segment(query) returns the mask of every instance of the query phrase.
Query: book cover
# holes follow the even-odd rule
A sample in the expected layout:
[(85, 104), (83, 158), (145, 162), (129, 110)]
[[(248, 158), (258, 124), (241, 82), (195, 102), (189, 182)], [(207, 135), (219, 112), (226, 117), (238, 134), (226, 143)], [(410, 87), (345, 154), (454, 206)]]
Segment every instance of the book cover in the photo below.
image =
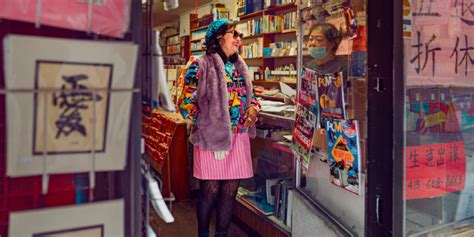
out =
[(292, 134), (293, 138), (292, 143), (292, 149), (294, 154), (302, 160), (303, 167), (308, 168), (311, 155), (311, 150), (313, 142), (313, 138), (318, 118), (318, 101), (316, 100), (317, 96), (317, 78), (314, 71), (307, 69), (303, 69), (303, 75), (301, 79), (301, 89), (298, 91), (296, 105), (296, 118)]
[[(319, 102), (320, 115), (325, 118), (332, 119), (345, 119), (346, 117), (345, 109), (343, 77), (343, 73), (339, 72), (334, 74), (320, 74), (315, 72), (317, 79), (317, 86)], [(324, 123), (321, 125), (325, 125)]]
[(257, 210), (265, 215), (270, 215), (274, 214), (274, 210), (273, 206), (267, 203), (264, 193), (258, 192), (256, 193), (252, 193), (241, 196), (241, 199), (248, 204)]
[(326, 121), (327, 130), (328, 152), (328, 163), (330, 168), (331, 182), (336, 185), (341, 187), (358, 195), (360, 195), (360, 187), (359, 183), (361, 179), (360, 168), (360, 152), (358, 124), (356, 120), (346, 120), (336, 119), (331, 121)]

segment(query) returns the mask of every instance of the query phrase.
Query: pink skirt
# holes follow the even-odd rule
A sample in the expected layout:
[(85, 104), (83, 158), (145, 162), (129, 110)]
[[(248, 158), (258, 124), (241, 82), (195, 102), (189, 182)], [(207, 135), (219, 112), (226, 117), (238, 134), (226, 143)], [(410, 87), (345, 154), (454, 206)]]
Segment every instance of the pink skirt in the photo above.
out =
[(241, 179), (253, 177), (253, 173), (250, 141), (248, 133), (233, 133), (232, 140), (232, 147), (227, 156), (221, 160), (217, 160), (214, 155), (214, 152), (203, 149), (197, 146), (194, 146), (194, 177), (198, 179), (207, 180), (218, 180)]

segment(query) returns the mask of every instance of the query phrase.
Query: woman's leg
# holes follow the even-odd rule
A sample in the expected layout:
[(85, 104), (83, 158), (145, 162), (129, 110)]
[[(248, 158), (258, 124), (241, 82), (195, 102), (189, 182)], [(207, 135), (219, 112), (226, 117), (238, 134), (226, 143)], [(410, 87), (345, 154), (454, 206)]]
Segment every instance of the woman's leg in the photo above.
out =
[(233, 213), (234, 208), (235, 204), (235, 197), (237, 193), (240, 182), (240, 180), (221, 180), (220, 190), (220, 194), (219, 199), (217, 204), (216, 221), (216, 232), (215, 237), (226, 237), (227, 235)]
[(196, 210), (197, 212), (198, 229), (198, 233), (199, 237), (209, 237), (209, 227), (212, 215), (213, 208), (217, 199), (219, 190), (219, 180), (200, 180), (200, 192)]

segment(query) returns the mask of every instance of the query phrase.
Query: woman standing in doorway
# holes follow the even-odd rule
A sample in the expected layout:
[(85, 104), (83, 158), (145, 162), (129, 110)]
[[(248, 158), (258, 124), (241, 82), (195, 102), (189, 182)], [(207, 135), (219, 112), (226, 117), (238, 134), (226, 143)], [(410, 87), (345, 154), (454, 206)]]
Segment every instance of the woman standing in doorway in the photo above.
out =
[(255, 130), (254, 126), (259, 112), (259, 104), (254, 100), (251, 82), (248, 76), (248, 67), (238, 53), (242, 36), (235, 28), (237, 22), (232, 22), (227, 19), (220, 19), (211, 23), (205, 36), (206, 54), (194, 61), (189, 67), (185, 75), (185, 87), (181, 97), (178, 102), (178, 106), (183, 116), (194, 125), (189, 140), (194, 146), (194, 160), (193, 169), (194, 177), (200, 180), (200, 192), (197, 207), (198, 233), (200, 237), (209, 237), (209, 227), (214, 204), (217, 208), (215, 237), (227, 236), (235, 202), (235, 198), (241, 179), (253, 177), (253, 172), (249, 138), (255, 136)]

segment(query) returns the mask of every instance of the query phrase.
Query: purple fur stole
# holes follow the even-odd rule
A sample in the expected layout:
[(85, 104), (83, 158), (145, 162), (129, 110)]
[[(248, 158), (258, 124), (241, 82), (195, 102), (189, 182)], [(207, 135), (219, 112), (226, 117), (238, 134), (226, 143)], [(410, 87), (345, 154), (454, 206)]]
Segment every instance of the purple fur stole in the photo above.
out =
[[(226, 74), (223, 59), (216, 53), (209, 55), (204, 55), (196, 60), (199, 66), (197, 74), (199, 77), (197, 92), (199, 112), (197, 119), (197, 128), (192, 133), (190, 137), (191, 143), (204, 149), (212, 151), (229, 151), (232, 146), (232, 135), (229, 110), (228, 106), (229, 94), (226, 82)], [(240, 56), (234, 64), (236, 70), (244, 77), (246, 88), (247, 106), (250, 106), (252, 99), (252, 86), (248, 76), (248, 70), (246, 64)], [(256, 133), (255, 127), (251, 127), (249, 130), (250, 137), (254, 138)]]

